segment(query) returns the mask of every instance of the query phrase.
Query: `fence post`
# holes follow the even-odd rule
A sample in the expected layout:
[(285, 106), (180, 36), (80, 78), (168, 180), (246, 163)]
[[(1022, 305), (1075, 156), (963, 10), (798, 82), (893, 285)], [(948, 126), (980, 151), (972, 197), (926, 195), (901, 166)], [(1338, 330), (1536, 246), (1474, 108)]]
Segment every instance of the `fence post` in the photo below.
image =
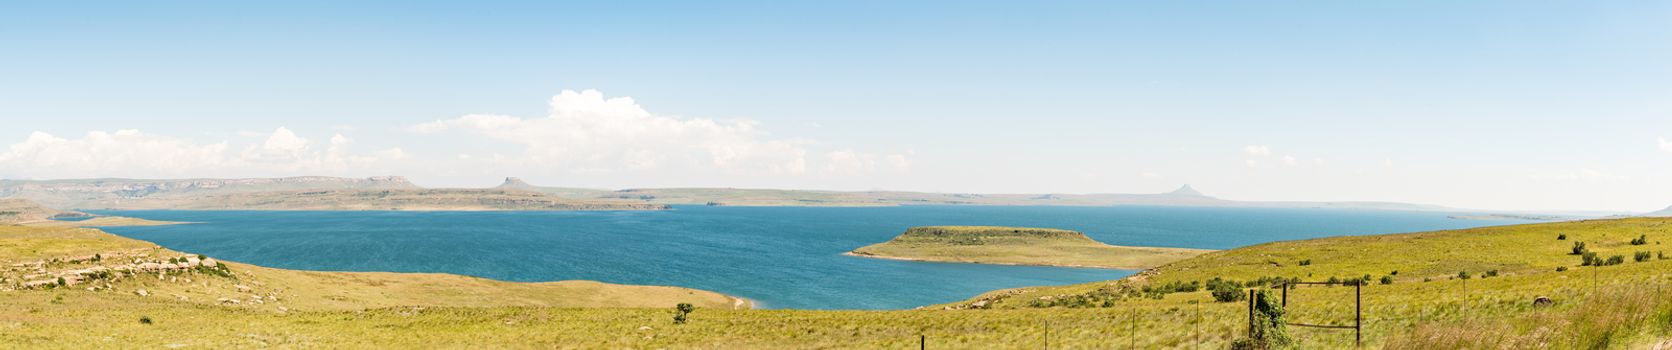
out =
[(1287, 302), (1287, 291), (1289, 288), (1289, 284), (1288, 280), (1281, 283), (1282, 293), (1282, 305), (1286, 310)]
[(920, 335), (920, 350), (926, 350), (926, 335)]
[(1362, 287), (1365, 281), (1360, 281), (1360, 283), (1356, 284), (1355, 291), (1355, 347), (1362, 347)]
[(1255, 297), (1255, 293), (1254, 289), (1248, 289), (1248, 335), (1250, 338), (1254, 338), (1255, 320), (1254, 313)]

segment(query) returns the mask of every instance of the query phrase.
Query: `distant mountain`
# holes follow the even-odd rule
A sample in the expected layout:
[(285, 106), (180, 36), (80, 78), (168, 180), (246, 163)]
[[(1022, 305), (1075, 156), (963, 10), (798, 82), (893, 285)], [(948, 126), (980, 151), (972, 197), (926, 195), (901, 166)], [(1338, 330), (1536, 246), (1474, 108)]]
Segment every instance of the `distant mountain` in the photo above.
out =
[(1666, 208), (1658, 211), (1647, 213), (1641, 216), (1652, 217), (1672, 217), (1672, 205)]
[(0, 180), (0, 198), (27, 198), (47, 207), (58, 208), (125, 208), (129, 202), (157, 200), (177, 200), (214, 195), (302, 190), (372, 190), (421, 189), (401, 176), (384, 176), (359, 179), (315, 176), (299, 177), (230, 179), (186, 179), (164, 180), (121, 179), (37, 180)]
[(1198, 191), (1188, 184), (1186, 184), (1179, 188), (1165, 195), (1187, 197), (1207, 197), (1207, 196)]
[(598, 189), (555, 187), (545, 187), (535, 186), (530, 184), (518, 177), (507, 177), (501, 185), (494, 189), (513, 190), (532, 191), (565, 198), (582, 199), (605, 198), (614, 191)]

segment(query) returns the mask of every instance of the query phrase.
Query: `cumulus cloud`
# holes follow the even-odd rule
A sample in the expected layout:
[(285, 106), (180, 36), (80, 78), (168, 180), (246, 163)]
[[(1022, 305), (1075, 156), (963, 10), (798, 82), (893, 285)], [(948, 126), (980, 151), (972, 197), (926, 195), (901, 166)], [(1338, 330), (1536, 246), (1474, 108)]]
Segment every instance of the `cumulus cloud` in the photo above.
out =
[(1247, 154), (1251, 156), (1256, 156), (1261, 157), (1270, 156), (1272, 152), (1269, 147), (1265, 146), (1255, 145), (1251, 145), (1243, 147), (1243, 151)]
[(1658, 145), (1660, 150), (1664, 152), (1672, 153), (1672, 142), (1664, 138), (1657, 138)]
[[(772, 138), (753, 120), (718, 120), (706, 118), (687, 118), (654, 114), (644, 109), (632, 97), (607, 97), (597, 90), (576, 91), (566, 90), (551, 98), (547, 117), (523, 118), (501, 115), (477, 114), (413, 125), (407, 128), (410, 132), (431, 134), (453, 131), (465, 132), (520, 145), (524, 154), (504, 159), (517, 165), (565, 168), (574, 171), (602, 173), (637, 170), (699, 170), (741, 174), (803, 174), (815, 169), (844, 174), (870, 173), (879, 169), (878, 155), (844, 151), (828, 152), (823, 159), (809, 159), (811, 141)], [(911, 164), (907, 155), (883, 155), (881, 163), (901, 170)], [(823, 162), (823, 167), (808, 165), (813, 162)]]
[(0, 156), (0, 169), (6, 169), (4, 176), (47, 178), (226, 176), (269, 175), (273, 173), (316, 172), (330, 172), (347, 170), (376, 161), (384, 155), (353, 155), (345, 148), (353, 141), (339, 134), (332, 137), (326, 150), (314, 150), (310, 141), (281, 126), (265, 137), (264, 141), (246, 146), (242, 152), (231, 151), (232, 147), (227, 142), (199, 143), (184, 139), (127, 129), (114, 132), (92, 131), (80, 138), (62, 138), (43, 132), (35, 132), (21, 142), (11, 144)]

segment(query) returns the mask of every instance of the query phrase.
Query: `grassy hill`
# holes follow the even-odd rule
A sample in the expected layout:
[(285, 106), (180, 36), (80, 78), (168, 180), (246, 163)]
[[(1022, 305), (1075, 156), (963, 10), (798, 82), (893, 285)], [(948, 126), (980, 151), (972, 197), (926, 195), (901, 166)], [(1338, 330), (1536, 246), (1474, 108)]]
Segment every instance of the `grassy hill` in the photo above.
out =
[(1194, 256), (1209, 251), (1195, 249), (1111, 246), (1094, 240), (1079, 232), (1059, 229), (977, 226), (931, 226), (913, 228), (887, 242), (870, 245), (853, 250), (850, 254), (858, 256), (908, 260), (997, 264), (1063, 266), (1136, 269), (1153, 267)]
[[(673, 324), (670, 308), (573, 308), (576, 304), (535, 305), (543, 300), (573, 300), (592, 291), (487, 281), (451, 276), (432, 284), (399, 281), (409, 277), (427, 281), (426, 275), (306, 273), (231, 264), (239, 279), (192, 277), (191, 283), (148, 277), (120, 281), (110, 290), (61, 289), (0, 291), (0, 347), (103, 348), (159, 347), (494, 348), (793, 349), (822, 348), (915, 349), (923, 335), (931, 348), (1040, 349), (1047, 338), (1053, 348), (1223, 348), (1246, 332), (1246, 302), (1217, 302), (1203, 280), (1237, 281), (1236, 295), (1265, 277), (1299, 278), (1310, 281), (1371, 275), (1373, 282), (1363, 288), (1365, 337), (1367, 348), (1416, 349), (1488, 348), (1613, 349), (1649, 348), (1672, 333), (1672, 260), (1633, 260), (1634, 251), (1672, 250), (1672, 219), (1620, 219), (1271, 243), (1211, 253), (1176, 262), (1127, 280), (997, 291), (967, 301), (911, 311), (731, 310), (724, 298), (707, 298), (684, 325)], [(158, 248), (87, 229), (0, 227), (0, 259), (84, 254), (90, 251)], [(1317, 286), (1292, 289), (1286, 314), (1291, 321), (1321, 324), (1352, 324), (1354, 288)], [(1352, 332), (1289, 328), (1297, 349), (1352, 347)], [(244, 284), (260, 295), (277, 292), (285, 313), (272, 304), (222, 304), (210, 297), (236, 297), (235, 284)], [(1621, 264), (1580, 267), (1581, 256), (1567, 255), (1576, 240), (1603, 257), (1625, 256)], [(1534, 307), (1531, 300), (1542, 295), (1555, 301), (1552, 307)], [(133, 294), (134, 288), (155, 288), (148, 298)], [(1470, 272), (1470, 279), (1457, 278), (1457, 271)], [(1381, 284), (1379, 276), (1391, 276), (1391, 284)], [(1645, 236), (1642, 246), (1629, 242)]]
[(570, 199), (529, 191), (478, 189), (391, 189), (387, 190), (321, 190), (220, 194), (171, 198), (153, 198), (142, 201), (131, 201), (115, 207), (121, 209), (226, 210), (493, 210), (655, 210), (666, 209), (666, 205), (652, 204), (636, 201), (601, 199)]

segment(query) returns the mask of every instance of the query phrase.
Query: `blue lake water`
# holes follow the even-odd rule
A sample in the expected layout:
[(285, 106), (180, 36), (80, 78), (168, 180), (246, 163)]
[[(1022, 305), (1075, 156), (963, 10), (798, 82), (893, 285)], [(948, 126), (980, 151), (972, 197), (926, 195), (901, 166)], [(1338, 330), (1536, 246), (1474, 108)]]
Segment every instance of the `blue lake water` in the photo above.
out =
[(1265, 242), (1331, 236), (1421, 231), (1519, 223), (1510, 221), (1448, 219), (1446, 213), (1331, 209), (1214, 208), (1125, 206), (1106, 207), (915, 206), (866, 208), (744, 207), (679, 206), (669, 211), (549, 212), (135, 211), (98, 212), (157, 220), (198, 222), (186, 225), (106, 228), (108, 232), (156, 243), (172, 249), (265, 266), (292, 269), (346, 271), (442, 272), (513, 281), (595, 280), (615, 283), (684, 286), (751, 298), (768, 308), (842, 309), (901, 309), (960, 300), (991, 290), (1025, 286), (1069, 284), (1120, 278), (1135, 272), (1119, 270), (913, 262), (852, 257), (841, 254), (864, 245), (885, 241), (915, 225), (990, 225), (1047, 227), (1077, 230), (1108, 244), (1223, 249)]

